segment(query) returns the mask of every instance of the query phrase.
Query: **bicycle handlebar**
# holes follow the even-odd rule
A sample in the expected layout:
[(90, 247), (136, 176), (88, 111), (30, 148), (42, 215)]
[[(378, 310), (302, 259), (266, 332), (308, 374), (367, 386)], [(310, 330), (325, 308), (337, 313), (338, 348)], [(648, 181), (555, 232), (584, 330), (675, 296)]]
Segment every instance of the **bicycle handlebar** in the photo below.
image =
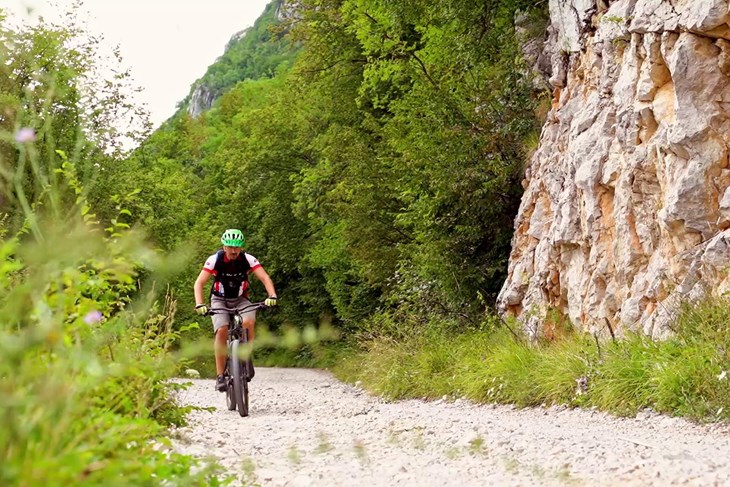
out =
[(248, 305), (242, 307), (236, 308), (215, 308), (209, 309), (206, 315), (224, 314), (239, 313), (253, 309), (258, 310), (268, 309), (269, 307), (262, 302), (258, 302), (256, 303), (252, 303)]

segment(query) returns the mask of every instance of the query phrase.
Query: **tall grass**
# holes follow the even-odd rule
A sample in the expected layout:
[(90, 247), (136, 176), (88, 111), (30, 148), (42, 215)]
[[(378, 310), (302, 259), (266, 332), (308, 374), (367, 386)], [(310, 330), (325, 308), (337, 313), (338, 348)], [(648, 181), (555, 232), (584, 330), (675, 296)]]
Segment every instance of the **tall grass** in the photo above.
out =
[(619, 415), (633, 415), (647, 407), (666, 414), (706, 421), (730, 419), (730, 385), (728, 351), (730, 347), (730, 301), (720, 298), (701, 303), (687, 304), (677, 320), (673, 337), (664, 341), (653, 341), (643, 336), (631, 334), (616, 342), (597, 343), (591, 336), (569, 331), (552, 340), (533, 342), (517, 337), (497, 319), (488, 318), (479, 329), (457, 331), (441, 318), (425, 322), (420, 330), (407, 335), (372, 337), (361, 343), (359, 353), (342, 356), (333, 369), (336, 375), (347, 381), (361, 381), (366, 388), (392, 399), (415, 398), (462, 397), (481, 402), (511, 403), (521, 406), (554, 405), (594, 407)]

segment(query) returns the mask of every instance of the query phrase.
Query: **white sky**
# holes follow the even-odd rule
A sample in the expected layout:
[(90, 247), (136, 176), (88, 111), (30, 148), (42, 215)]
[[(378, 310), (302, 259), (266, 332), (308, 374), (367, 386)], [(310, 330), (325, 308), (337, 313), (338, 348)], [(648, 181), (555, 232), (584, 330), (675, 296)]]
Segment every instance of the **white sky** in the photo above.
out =
[[(138, 101), (147, 104), (155, 128), (174, 113), (176, 104), (188, 94), (190, 87), (223, 52), (226, 44), (233, 34), (253, 25), (270, 0), (84, 0), (81, 8), (91, 33), (102, 34), (108, 46), (119, 45), (124, 65), (129, 66), (136, 85), (145, 90), (137, 96)], [(0, 7), (21, 16), (27, 22), (39, 14), (49, 19), (54, 18), (54, 13), (71, 4), (73, 0), (0, 0)], [(28, 17), (27, 8), (33, 8), (33, 14)]]

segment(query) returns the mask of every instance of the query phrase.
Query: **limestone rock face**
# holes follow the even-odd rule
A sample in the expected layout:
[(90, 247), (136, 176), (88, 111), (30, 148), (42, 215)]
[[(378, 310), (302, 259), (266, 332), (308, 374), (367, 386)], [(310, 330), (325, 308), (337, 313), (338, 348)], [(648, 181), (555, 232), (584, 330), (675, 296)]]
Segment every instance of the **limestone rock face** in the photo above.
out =
[(198, 83), (192, 94), (187, 111), (191, 117), (196, 118), (204, 112), (209, 111), (218, 95), (211, 90), (205, 83)]
[(550, 0), (551, 28), (546, 54), (552, 62), (553, 105), (541, 136), (541, 143), (526, 172), (526, 189), (516, 221), (508, 278), (497, 301), (500, 312), (518, 316), (530, 334), (542, 333), (549, 312), (559, 312), (589, 332), (640, 330), (653, 337), (664, 337), (681, 301), (730, 290), (730, 168), (728, 162), (730, 131), (730, 0)]

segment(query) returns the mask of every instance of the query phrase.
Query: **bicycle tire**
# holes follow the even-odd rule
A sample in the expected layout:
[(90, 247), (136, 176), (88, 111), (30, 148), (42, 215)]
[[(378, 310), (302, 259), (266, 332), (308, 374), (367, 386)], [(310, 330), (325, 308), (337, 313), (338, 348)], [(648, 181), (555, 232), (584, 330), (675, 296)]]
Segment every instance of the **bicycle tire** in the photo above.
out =
[(229, 357), (226, 362), (225, 374), (224, 375), (226, 379), (227, 383), (226, 394), (226, 403), (228, 410), (232, 411), (236, 410), (237, 406), (234, 396), (231, 377), (231, 366), (230, 368), (231, 361)]
[[(243, 387), (244, 401), (248, 410), (250, 404), (249, 399), (249, 383), (251, 375), (250, 362), (251, 359), (249, 354), (249, 356), (246, 360), (241, 361), (243, 373)], [(248, 330), (244, 328), (242, 340), (244, 344), (248, 344)]]
[(245, 377), (245, 367), (239, 358), (239, 340), (234, 340), (232, 345), (231, 356), (233, 387), (233, 393), (239, 414), (243, 417), (248, 416), (248, 389)]

